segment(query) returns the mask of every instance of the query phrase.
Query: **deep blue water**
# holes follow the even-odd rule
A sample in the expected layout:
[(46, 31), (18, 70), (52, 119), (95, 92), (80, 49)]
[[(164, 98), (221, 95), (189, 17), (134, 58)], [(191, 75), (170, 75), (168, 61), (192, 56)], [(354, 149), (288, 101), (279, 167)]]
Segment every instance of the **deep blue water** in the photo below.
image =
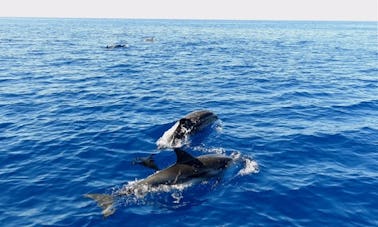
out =
[[(17, 19), (1, 18), (0, 24), (0, 226), (174, 226), (378, 226), (378, 26), (376, 22), (296, 22), (240, 21), (109, 20), (81, 19)], [(125, 201), (118, 206), (115, 214), (105, 219), (101, 216), (101, 209), (91, 200), (82, 195), (88, 193), (110, 193), (133, 181), (150, 175), (153, 171), (131, 163), (135, 158), (155, 153), (157, 164), (164, 167), (175, 162), (172, 150), (157, 150), (155, 142), (174, 122), (192, 110), (207, 109), (216, 113), (221, 120), (221, 129), (204, 135), (200, 142), (191, 144), (190, 152), (197, 155), (218, 152), (228, 155), (237, 153), (258, 163), (259, 171), (248, 171), (248, 166), (240, 163), (230, 169), (217, 184), (202, 184), (184, 189), (152, 194), (134, 201)], [(128, 48), (110, 49), (104, 48), (115, 43), (128, 44)], [(153, 43), (144, 40), (151, 36), (155, 38)], [(237, 174), (245, 170), (248, 174)]]

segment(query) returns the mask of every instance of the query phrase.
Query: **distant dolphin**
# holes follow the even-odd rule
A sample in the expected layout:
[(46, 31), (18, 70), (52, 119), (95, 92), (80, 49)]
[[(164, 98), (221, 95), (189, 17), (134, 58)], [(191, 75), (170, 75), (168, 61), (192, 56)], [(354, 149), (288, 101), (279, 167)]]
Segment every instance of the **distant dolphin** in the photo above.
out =
[(106, 48), (109, 49), (124, 48), (130, 47), (126, 44), (113, 44), (111, 45), (107, 45)]
[(206, 110), (201, 110), (199, 111), (195, 111), (190, 113), (178, 121), (168, 130), (164, 133), (162, 137), (158, 139), (156, 143), (159, 149), (166, 148), (177, 148), (182, 146), (190, 136), (202, 130), (216, 121), (219, 118), (213, 112)]
[(149, 38), (145, 38), (145, 42), (154, 42), (155, 41), (154, 37), (147, 37)]
[(116, 193), (111, 195), (105, 194), (87, 194), (83, 196), (94, 199), (102, 209), (102, 214), (106, 217), (112, 215), (115, 211), (115, 200), (119, 197), (132, 195), (139, 190), (149, 190), (164, 185), (176, 185), (194, 181), (195, 180), (199, 181), (211, 178), (217, 176), (221, 173), (232, 163), (232, 159), (230, 157), (218, 155), (205, 155), (194, 157), (180, 149), (174, 149), (177, 157), (177, 162), (173, 165), (167, 168), (157, 172), (144, 179), (135, 182), (135, 183)]

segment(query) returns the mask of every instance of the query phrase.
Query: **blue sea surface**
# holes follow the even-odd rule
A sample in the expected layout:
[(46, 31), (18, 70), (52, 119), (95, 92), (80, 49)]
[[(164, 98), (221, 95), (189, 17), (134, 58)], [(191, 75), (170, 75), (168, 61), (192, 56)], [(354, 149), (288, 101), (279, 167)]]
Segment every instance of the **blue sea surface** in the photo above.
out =
[[(378, 226), (378, 22), (244, 21), (86, 19), (44, 19), (0, 18), (0, 226), (321, 226)], [(158, 150), (156, 144), (159, 137), (179, 119), (190, 112), (202, 109), (212, 110), (221, 119), (221, 129), (210, 132), (187, 149), (194, 155), (217, 153), (228, 155), (237, 154), (258, 164), (259, 171), (250, 171), (249, 162), (240, 163), (228, 170), (218, 182), (211, 184), (202, 183), (185, 189), (173, 189), (118, 204), (115, 214), (105, 219), (95, 202), (82, 195), (89, 193), (112, 193), (124, 185), (152, 174), (152, 170), (132, 163), (135, 158), (155, 154), (157, 164), (163, 168), (175, 163), (175, 156), (171, 149)], [(128, 45), (122, 48), (105, 48), (114, 44)]]

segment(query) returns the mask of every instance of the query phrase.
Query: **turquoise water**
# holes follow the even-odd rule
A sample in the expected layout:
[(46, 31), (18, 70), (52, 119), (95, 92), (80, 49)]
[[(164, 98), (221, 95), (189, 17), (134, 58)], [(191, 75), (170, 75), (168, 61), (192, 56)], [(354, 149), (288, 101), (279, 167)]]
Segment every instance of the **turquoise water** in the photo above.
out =
[[(0, 180), (2, 192), (0, 196), (1, 226), (168, 226), (173, 225), (200, 226), (378, 226), (378, 219), (378, 75), (378, 28), (375, 22), (178, 21), (170, 20), (29, 19), (0, 18)], [(221, 121), (220, 126), (204, 134), (185, 149), (194, 155), (217, 153), (242, 157), (242, 161), (226, 171), (221, 180), (205, 182), (185, 188), (175, 188), (119, 203), (115, 214), (104, 220), (95, 202), (82, 196), (87, 193), (113, 193), (124, 185), (152, 174), (152, 170), (131, 164), (134, 159), (154, 153), (158, 165), (165, 168), (176, 161), (171, 149), (157, 150), (156, 143), (159, 137), (179, 119), (191, 111), (206, 108), (217, 114)], [(125, 48), (108, 49), (106, 45), (125, 44)], [(254, 168), (251, 162), (259, 164), (259, 172)], [(146, 42), (148, 37), (154, 37), (154, 42)]]

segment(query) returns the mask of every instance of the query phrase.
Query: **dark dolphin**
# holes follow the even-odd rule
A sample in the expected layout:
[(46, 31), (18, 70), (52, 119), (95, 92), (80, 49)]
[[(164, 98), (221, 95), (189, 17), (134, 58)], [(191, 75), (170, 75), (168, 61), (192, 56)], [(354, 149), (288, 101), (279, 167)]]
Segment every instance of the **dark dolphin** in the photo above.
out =
[(125, 48), (130, 47), (126, 44), (113, 44), (111, 45), (107, 45), (106, 48), (109, 49)]
[(156, 143), (159, 149), (166, 148), (178, 148), (182, 146), (189, 138), (193, 134), (197, 133), (215, 122), (219, 118), (213, 112), (206, 110), (202, 110), (196, 111), (190, 113), (182, 118), (178, 121), (160, 137)]
[(173, 165), (167, 168), (153, 174), (144, 179), (140, 180), (112, 195), (104, 194), (87, 194), (84, 196), (95, 200), (102, 209), (102, 214), (106, 217), (114, 213), (115, 211), (115, 200), (119, 197), (132, 195), (139, 190), (147, 190), (148, 191), (163, 185), (176, 185), (186, 183), (195, 180), (201, 181), (213, 177), (218, 176), (232, 163), (232, 159), (230, 157), (219, 155), (205, 155), (194, 157), (180, 149), (174, 149), (177, 157), (177, 162)]

